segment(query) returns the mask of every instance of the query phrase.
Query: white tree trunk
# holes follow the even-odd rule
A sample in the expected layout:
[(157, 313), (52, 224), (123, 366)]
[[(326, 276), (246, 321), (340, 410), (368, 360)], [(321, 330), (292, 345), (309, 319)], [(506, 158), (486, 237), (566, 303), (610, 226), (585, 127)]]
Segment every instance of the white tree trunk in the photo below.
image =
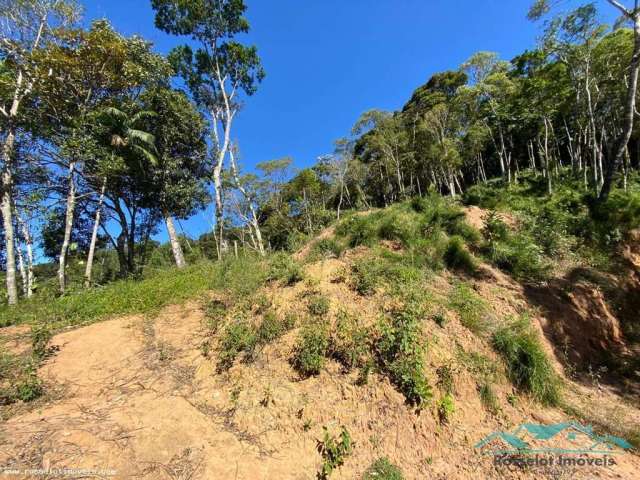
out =
[(58, 279), (59, 283), (60, 293), (64, 293), (66, 288), (66, 262), (70, 243), (73, 224), (76, 200), (75, 169), (76, 164), (73, 160), (69, 165), (69, 189), (67, 197), (67, 203), (65, 221), (65, 230), (59, 260)]
[(12, 174), (12, 170), (13, 164), (12, 157), (15, 139), (15, 131), (9, 128), (3, 147), (2, 154), (3, 166), (1, 180), (1, 192), (2, 196), (0, 205), (0, 209), (2, 213), (5, 241), (6, 273), (7, 295), (9, 305), (15, 305), (18, 301), (18, 294), (16, 278), (15, 239), (13, 224), (13, 216), (12, 207), (13, 203), (12, 194), (13, 181)]
[(104, 178), (100, 196), (99, 198), (98, 207), (96, 211), (90, 246), (85, 269), (85, 277), (84, 284), (85, 288), (89, 288), (92, 284), (92, 272), (98, 233), (98, 230), (100, 226), (102, 207), (104, 202), (107, 178)]
[(186, 260), (185, 262), (183, 251), (180, 244), (172, 218), (169, 214), (165, 212), (165, 221), (172, 250), (173, 254), (176, 264), (177, 268), (181, 269), (186, 266)]

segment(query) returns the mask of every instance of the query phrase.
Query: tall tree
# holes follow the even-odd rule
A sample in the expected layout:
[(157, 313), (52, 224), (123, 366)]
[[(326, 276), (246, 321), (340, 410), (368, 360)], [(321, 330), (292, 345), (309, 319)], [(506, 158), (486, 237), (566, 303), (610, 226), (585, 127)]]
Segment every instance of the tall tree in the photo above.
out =
[(149, 203), (151, 208), (159, 207), (165, 223), (177, 268), (187, 266), (172, 217), (187, 218), (203, 207), (209, 199), (206, 189), (210, 176), (210, 164), (205, 142), (206, 126), (205, 121), (195, 107), (183, 93), (163, 86), (145, 91), (141, 97), (141, 103), (146, 110), (152, 111), (156, 114), (145, 122), (145, 129), (155, 137), (155, 162), (148, 162), (145, 168)]
[(185, 80), (198, 104), (208, 112), (211, 118), (212, 136), (215, 159), (213, 170), (218, 257), (221, 257), (224, 240), (224, 214), (222, 172), (231, 144), (231, 136), (233, 122), (240, 108), (240, 94), (253, 95), (265, 75), (255, 47), (247, 47), (233, 40), (236, 34), (249, 32), (249, 24), (244, 15), (246, 8), (243, 0), (152, 0), (152, 5), (156, 12), (156, 26), (161, 30), (171, 34), (190, 37), (199, 46), (195, 52), (187, 45), (175, 48), (169, 56), (176, 70)]
[(9, 65), (10, 75), (3, 75), (3, 80), (9, 80), (12, 93), (8, 102), (0, 105), (0, 114), (2, 118), (2, 168), (0, 180), (0, 209), (2, 214), (5, 238), (7, 288), (9, 304), (16, 304), (18, 300), (16, 277), (15, 241), (13, 215), (14, 150), (18, 128), (23, 121), (21, 107), (23, 103), (32, 93), (37, 80), (48, 73), (42, 71), (38, 62), (33, 62), (33, 54), (41, 47), (55, 40), (57, 27), (64, 26), (74, 21), (77, 15), (77, 6), (70, 0), (0, 0), (0, 60)]

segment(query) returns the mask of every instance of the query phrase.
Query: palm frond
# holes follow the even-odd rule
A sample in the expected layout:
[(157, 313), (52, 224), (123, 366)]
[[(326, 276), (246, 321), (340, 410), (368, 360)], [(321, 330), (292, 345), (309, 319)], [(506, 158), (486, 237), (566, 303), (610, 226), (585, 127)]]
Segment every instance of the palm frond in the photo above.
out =
[(155, 148), (155, 141), (156, 139), (154, 135), (150, 133), (135, 129), (129, 129), (127, 132), (127, 137), (132, 142), (130, 143)]
[(152, 165), (155, 166), (158, 164), (158, 159), (156, 155), (152, 152), (139, 145), (132, 145), (132, 149), (133, 149)]

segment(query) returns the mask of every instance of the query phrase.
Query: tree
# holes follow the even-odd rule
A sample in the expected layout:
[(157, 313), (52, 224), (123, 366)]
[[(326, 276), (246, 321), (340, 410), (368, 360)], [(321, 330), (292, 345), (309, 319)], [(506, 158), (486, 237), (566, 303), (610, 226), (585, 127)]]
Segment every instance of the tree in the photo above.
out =
[[(624, 108), (622, 129), (616, 140), (612, 155), (608, 160), (603, 173), (602, 185), (599, 196), (600, 203), (606, 201), (611, 191), (615, 175), (619, 169), (628, 146), (633, 130), (636, 111), (636, 101), (640, 71), (640, 5), (638, 0), (631, 0), (627, 2), (620, 0), (606, 0), (622, 17), (623, 21), (631, 23), (634, 34), (634, 43), (633, 54), (629, 60), (627, 76), (624, 80), (627, 86), (627, 93)], [(529, 18), (535, 21), (551, 11), (552, 5), (550, 0), (536, 0), (530, 9)], [(632, 6), (624, 5), (630, 2)]]
[(222, 172), (231, 144), (231, 135), (233, 122), (240, 108), (239, 96), (242, 91), (248, 96), (252, 96), (265, 75), (255, 47), (248, 47), (232, 40), (237, 34), (249, 32), (249, 24), (244, 15), (246, 8), (243, 0), (152, 0), (152, 5), (156, 12), (156, 26), (161, 30), (174, 35), (188, 36), (200, 46), (195, 52), (187, 45), (175, 48), (169, 56), (177, 73), (184, 78), (198, 104), (208, 112), (211, 118), (212, 138), (215, 160), (213, 171), (215, 198), (216, 226), (218, 239), (218, 257), (222, 257), (222, 248), (224, 241), (224, 214)]
[(146, 131), (152, 134), (155, 140), (155, 159), (146, 163), (147, 197), (150, 203), (149, 208), (159, 208), (165, 221), (175, 261), (178, 268), (186, 266), (184, 255), (174, 225), (172, 217), (187, 218), (206, 205), (208, 198), (206, 188), (210, 175), (210, 162), (207, 156), (205, 138), (206, 125), (204, 120), (185, 94), (164, 86), (146, 90), (142, 95), (140, 100), (143, 108), (154, 113), (153, 117), (144, 122)]
[(46, 75), (32, 57), (37, 50), (53, 40), (57, 32), (57, 27), (64, 26), (74, 21), (77, 14), (76, 4), (68, 0), (0, 0), (0, 58), (8, 68), (9, 74), (2, 75), (2, 80), (10, 83), (2, 88), (12, 92), (9, 101), (0, 105), (0, 114), (2, 118), (2, 169), (0, 181), (0, 209), (2, 213), (5, 242), (7, 288), (9, 305), (17, 304), (18, 299), (14, 240), (15, 242), (13, 215), (14, 152), (17, 130), (23, 121), (21, 108), (23, 101), (29, 98), (39, 77)]
[[(92, 167), (95, 171), (91, 178), (99, 178), (98, 171), (103, 175), (101, 188), (106, 193), (100, 197), (110, 199), (110, 207), (122, 229), (115, 245), (118, 254), (121, 277), (135, 272), (135, 252), (137, 217), (138, 210), (145, 203), (143, 197), (145, 193), (139, 182), (143, 178), (146, 162), (156, 165), (157, 161), (154, 135), (136, 127), (150, 117), (154, 117), (156, 113), (143, 110), (132, 113), (113, 107), (107, 107), (100, 114), (103, 128), (102, 135), (110, 150), (110, 155)], [(88, 270), (85, 280), (90, 283), (92, 271)], [(100, 222), (99, 207), (96, 213), (95, 225)], [(87, 265), (92, 264), (93, 258), (88, 258)], [(90, 247), (90, 253), (96, 249)], [(98, 229), (94, 226), (94, 233)], [(96, 241), (92, 238), (92, 245)]]

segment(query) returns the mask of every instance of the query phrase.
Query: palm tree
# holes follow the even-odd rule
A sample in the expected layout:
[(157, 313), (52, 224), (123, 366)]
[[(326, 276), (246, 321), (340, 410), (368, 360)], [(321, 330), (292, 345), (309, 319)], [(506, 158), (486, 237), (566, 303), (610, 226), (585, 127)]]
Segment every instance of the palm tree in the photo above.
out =
[[(157, 164), (155, 141), (154, 135), (137, 128), (144, 120), (156, 116), (155, 112), (143, 111), (130, 115), (124, 111), (114, 107), (108, 107), (99, 112), (99, 120), (101, 125), (107, 129), (107, 140), (110, 153), (111, 165), (115, 164), (118, 154), (128, 150), (136, 153), (154, 165)], [(84, 283), (86, 288), (90, 287), (92, 283), (92, 270), (98, 231), (101, 219), (101, 212), (107, 186), (108, 176), (105, 172), (102, 177), (102, 185), (98, 203), (85, 271), (85, 279)], [(131, 263), (133, 252), (129, 252), (130, 262), (124, 260), (124, 242), (128, 233), (123, 230), (118, 239), (118, 252), (122, 271), (124, 266)]]

